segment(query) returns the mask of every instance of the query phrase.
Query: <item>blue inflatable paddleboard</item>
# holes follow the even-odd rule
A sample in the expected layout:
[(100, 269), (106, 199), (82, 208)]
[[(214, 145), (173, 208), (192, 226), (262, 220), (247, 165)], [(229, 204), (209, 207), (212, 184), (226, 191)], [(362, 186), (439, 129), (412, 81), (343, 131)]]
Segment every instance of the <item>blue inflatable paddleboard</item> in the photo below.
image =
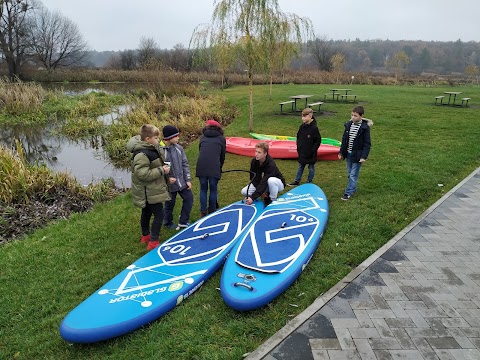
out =
[(237, 310), (246, 311), (258, 308), (269, 303), (288, 288), (300, 274), (310, 260), (320, 241), (326, 226), (329, 212), (328, 203), (324, 192), (317, 186), (313, 184), (304, 184), (282, 195), (265, 209), (233, 248), (224, 266), (221, 279), (221, 294), (226, 304)]
[(241, 202), (234, 203), (200, 219), (133, 263), (80, 304), (65, 317), (60, 326), (60, 335), (67, 341), (77, 343), (89, 343), (105, 340), (128, 333), (155, 320), (179, 304), (197, 290), (221, 266), (229, 252), (244, 232), (265, 207), (261, 201), (257, 201), (252, 205), (247, 205)]

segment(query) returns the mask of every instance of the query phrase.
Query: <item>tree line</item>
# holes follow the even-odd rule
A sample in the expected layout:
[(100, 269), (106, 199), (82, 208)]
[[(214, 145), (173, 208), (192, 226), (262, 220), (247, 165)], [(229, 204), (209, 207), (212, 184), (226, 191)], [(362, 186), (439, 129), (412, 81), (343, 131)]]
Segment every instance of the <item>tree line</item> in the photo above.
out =
[(345, 58), (345, 71), (368, 72), (383, 71), (388, 70), (389, 63), (394, 55), (402, 53), (406, 61), (404, 69), (407, 73), (413, 74), (432, 73), (439, 74), (464, 73), (468, 65), (480, 66), (480, 42), (462, 42), (460, 39), (454, 42), (428, 41), (414, 41), (404, 40), (400, 41), (382, 40), (370, 40), (364, 41), (357, 39), (353, 41), (345, 40), (328, 40), (324, 38), (317, 38), (308, 45), (310, 49), (303, 60), (303, 65), (308, 64), (327, 71), (331, 70), (331, 58), (336, 54), (342, 54)]
[[(339, 62), (343, 71), (352, 72), (379, 73), (395, 73), (399, 67), (402, 73), (415, 75), (430, 74), (468, 74), (476, 67), (480, 67), (480, 42), (463, 42), (459, 40), (453, 42), (431, 41), (424, 41), (358, 40), (329, 40), (317, 36), (315, 39), (304, 43), (300, 51), (287, 65), (287, 70), (318, 70), (334, 72)], [(195, 61), (196, 48), (187, 48), (182, 44), (178, 44), (172, 49), (161, 49), (153, 39), (143, 39), (137, 49), (114, 52), (106, 52), (109, 58), (90, 62), (90, 67), (104, 67), (122, 70), (147, 69), (148, 67), (170, 69), (177, 71), (204, 71), (209, 72), (220, 71), (221, 67), (213, 62), (207, 62), (199, 63)], [(246, 68), (240, 63), (233, 61), (227, 70), (233, 72), (243, 72)]]
[[(50, 12), (39, 0), (0, 0), (0, 42), (1, 64), (10, 78), (22, 78), (22, 71), (26, 66), (54, 70), (61, 67), (83, 66), (88, 67), (104, 67), (123, 70), (160, 70), (216, 72), (223, 74), (226, 81), (230, 72), (251, 74), (253, 70), (268, 74), (299, 70), (319, 70), (333, 72), (395, 73), (396, 77), (402, 73), (418, 75), (425, 74), (465, 74), (472, 77), (478, 77), (480, 64), (480, 42), (450, 42), (431, 41), (349, 40), (334, 40), (311, 34), (312, 25), (310, 19), (282, 13), (276, 1), (244, 0), (240, 1), (226, 0), (219, 1), (211, 23), (197, 26), (188, 47), (178, 43), (171, 49), (161, 49), (154, 38), (142, 37), (137, 48), (114, 52), (92, 52), (75, 23), (57, 12)], [(232, 18), (221, 17), (227, 10), (233, 14)], [(230, 34), (225, 30), (233, 28), (226, 25), (235, 25)], [(251, 12), (264, 15), (250, 17)], [(258, 18), (258, 24), (252, 23)]]

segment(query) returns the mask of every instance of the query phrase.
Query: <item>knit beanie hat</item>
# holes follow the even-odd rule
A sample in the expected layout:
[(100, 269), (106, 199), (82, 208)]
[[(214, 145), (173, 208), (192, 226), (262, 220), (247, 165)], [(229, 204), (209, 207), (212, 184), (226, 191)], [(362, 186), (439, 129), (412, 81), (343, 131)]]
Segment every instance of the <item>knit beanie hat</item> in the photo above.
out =
[(164, 141), (165, 140), (169, 140), (177, 136), (179, 136), (179, 130), (175, 127), (171, 125), (167, 125), (162, 129)]
[(216, 126), (220, 128), (221, 128), (220, 122), (219, 124), (217, 121), (211, 119), (206, 121), (206, 126)]

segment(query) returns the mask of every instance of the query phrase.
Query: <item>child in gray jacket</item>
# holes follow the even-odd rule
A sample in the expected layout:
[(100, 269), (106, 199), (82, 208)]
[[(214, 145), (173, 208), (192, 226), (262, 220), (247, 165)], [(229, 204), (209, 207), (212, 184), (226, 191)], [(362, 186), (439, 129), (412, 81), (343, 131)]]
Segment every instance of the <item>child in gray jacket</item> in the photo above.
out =
[[(174, 228), (178, 229), (185, 228), (189, 225), (189, 219), (193, 204), (193, 199), (191, 177), (188, 161), (182, 146), (178, 144), (179, 138), (179, 130), (175, 127), (171, 125), (167, 125), (162, 129), (166, 162), (170, 163), (169, 184), (169, 189), (171, 200), (165, 203), (165, 212), (164, 225), (168, 228)], [(173, 221), (173, 212), (176, 201), (177, 193), (182, 198), (183, 202), (178, 226), (176, 227)]]

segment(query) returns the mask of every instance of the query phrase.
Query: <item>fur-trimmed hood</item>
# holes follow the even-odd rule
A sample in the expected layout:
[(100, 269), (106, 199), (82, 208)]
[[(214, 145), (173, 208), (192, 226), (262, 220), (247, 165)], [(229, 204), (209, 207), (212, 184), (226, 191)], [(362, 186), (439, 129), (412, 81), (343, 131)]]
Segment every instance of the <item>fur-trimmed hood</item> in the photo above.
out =
[(365, 118), (362, 118), (362, 121), (366, 121), (368, 126), (371, 127), (372, 127), (374, 123), (373, 120)]

